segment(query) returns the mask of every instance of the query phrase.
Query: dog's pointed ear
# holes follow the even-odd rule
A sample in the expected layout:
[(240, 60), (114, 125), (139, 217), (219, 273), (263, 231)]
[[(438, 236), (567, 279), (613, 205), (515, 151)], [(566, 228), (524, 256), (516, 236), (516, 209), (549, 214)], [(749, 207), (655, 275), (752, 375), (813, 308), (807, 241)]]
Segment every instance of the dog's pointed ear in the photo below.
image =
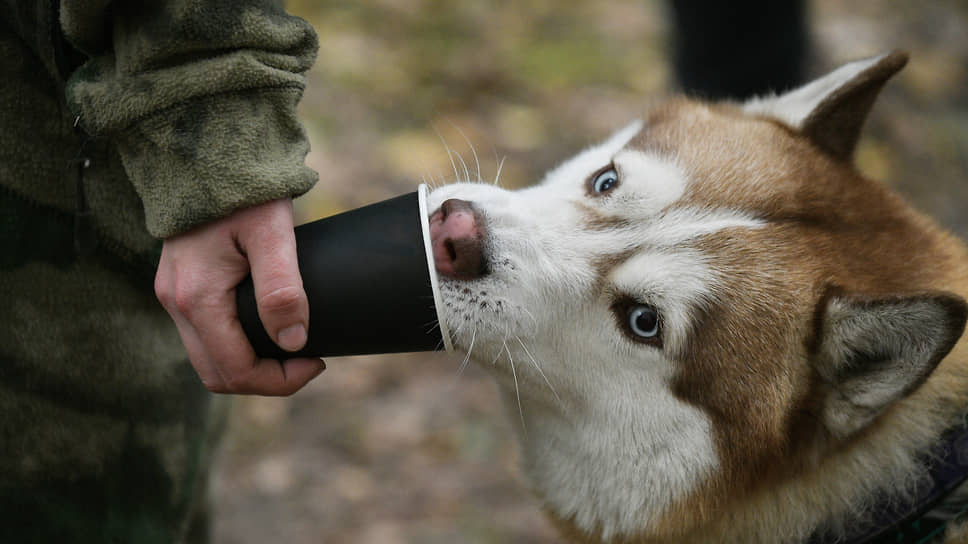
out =
[(874, 300), (835, 295), (822, 302), (818, 322), (818, 343), (813, 364), (821, 381), (820, 418), (825, 427), (836, 437), (845, 438), (864, 428), (894, 402), (903, 398), (920, 386), (955, 345), (965, 330), (968, 306), (962, 298), (943, 292), (906, 297)]
[(778, 96), (751, 99), (743, 107), (748, 113), (771, 115), (798, 129), (819, 147), (839, 159), (850, 160), (868, 114), (883, 85), (907, 63), (908, 54), (896, 51), (881, 56), (857, 61), (845, 65), (801, 87)]

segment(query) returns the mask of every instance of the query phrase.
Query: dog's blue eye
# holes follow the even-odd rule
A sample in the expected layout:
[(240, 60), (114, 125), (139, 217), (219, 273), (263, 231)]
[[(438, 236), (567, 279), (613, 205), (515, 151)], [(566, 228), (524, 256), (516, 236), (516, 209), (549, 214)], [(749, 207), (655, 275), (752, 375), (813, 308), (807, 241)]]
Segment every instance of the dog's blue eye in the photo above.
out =
[(603, 194), (614, 188), (618, 183), (618, 174), (614, 168), (610, 168), (598, 174), (594, 179), (591, 186), (594, 194)]
[(627, 321), (629, 329), (634, 335), (644, 340), (649, 340), (656, 339), (659, 334), (659, 316), (655, 309), (646, 305), (636, 305), (629, 308), (627, 315)]

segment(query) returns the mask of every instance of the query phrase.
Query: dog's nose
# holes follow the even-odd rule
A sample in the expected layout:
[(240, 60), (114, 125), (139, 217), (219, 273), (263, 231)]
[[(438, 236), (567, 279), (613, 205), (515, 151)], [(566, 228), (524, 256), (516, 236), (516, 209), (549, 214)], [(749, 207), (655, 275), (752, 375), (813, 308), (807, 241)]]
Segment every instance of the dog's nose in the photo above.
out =
[(486, 236), (486, 230), (479, 214), (470, 202), (458, 199), (447, 199), (430, 218), (430, 231), (435, 267), (440, 274), (452, 278), (462, 280), (471, 280), (486, 275), (486, 266), (483, 249)]

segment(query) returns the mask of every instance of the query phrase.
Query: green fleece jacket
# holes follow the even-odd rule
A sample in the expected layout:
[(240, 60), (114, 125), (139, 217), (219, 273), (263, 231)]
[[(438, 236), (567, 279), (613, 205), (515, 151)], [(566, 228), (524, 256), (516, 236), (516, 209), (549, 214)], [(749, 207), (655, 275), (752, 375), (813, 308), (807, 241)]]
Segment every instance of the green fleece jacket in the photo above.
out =
[[(244, 207), (282, 197), (295, 197), (310, 189), (317, 175), (303, 164), (309, 145), (295, 111), (305, 85), (305, 74), (315, 59), (317, 40), (311, 25), (285, 13), (279, 2), (268, 0), (166, 0), (113, 2), (106, 0), (0, 0), (0, 67), (4, 83), (0, 95), (0, 185), (25, 199), (73, 213), (79, 206), (72, 159), (91, 158), (83, 172), (83, 187), (99, 236), (123, 248), (141, 252), (152, 243), (145, 230), (154, 238), (166, 238)], [(58, 184), (42, 182), (56, 177), (66, 182)]]
[[(224, 420), (225, 397), (208, 394), (188, 363), (173, 323), (155, 299), (151, 287), (159, 241), (239, 208), (308, 191), (317, 176), (302, 164), (309, 145), (294, 112), (318, 45), (312, 28), (270, 0), (0, 0), (0, 513), (0, 542), (136, 542), (150, 544), (205, 540), (204, 506), (214, 441)], [(92, 251), (85, 232), (97, 242)]]

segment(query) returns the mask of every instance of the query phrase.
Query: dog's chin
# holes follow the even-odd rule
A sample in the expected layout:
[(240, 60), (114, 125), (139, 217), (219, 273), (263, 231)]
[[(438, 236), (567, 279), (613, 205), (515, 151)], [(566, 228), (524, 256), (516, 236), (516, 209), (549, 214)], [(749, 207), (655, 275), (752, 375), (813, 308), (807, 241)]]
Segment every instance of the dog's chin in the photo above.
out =
[(443, 305), (441, 319), (449, 330), (454, 347), (465, 354), (470, 353), (469, 358), (487, 363), (501, 358), (501, 354), (510, 349), (513, 354), (524, 343), (529, 343), (533, 339), (536, 328), (536, 311), (527, 308), (526, 297), (516, 290), (509, 274), (512, 270), (510, 261), (498, 261), (490, 260), (488, 275), (469, 281), (442, 277), (440, 283)]

